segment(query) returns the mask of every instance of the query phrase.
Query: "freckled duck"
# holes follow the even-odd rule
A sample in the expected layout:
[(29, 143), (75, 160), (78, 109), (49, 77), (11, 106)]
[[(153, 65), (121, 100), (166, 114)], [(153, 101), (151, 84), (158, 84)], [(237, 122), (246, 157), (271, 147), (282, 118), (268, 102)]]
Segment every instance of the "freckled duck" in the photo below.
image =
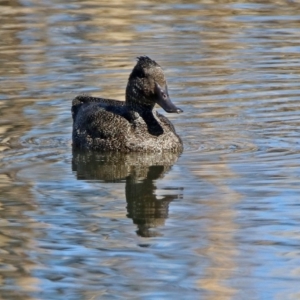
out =
[(171, 102), (168, 92), (167, 83), (162, 69), (155, 61), (146, 56), (137, 57), (137, 63), (130, 74), (126, 90), (126, 98), (125, 102), (116, 100), (92, 97), (87, 95), (80, 95), (75, 98), (72, 103), (73, 131), (73, 147), (83, 149), (102, 151), (141, 152), (160, 152), (164, 151), (181, 152), (183, 148), (182, 142), (179, 136), (177, 135), (173, 125), (165, 116), (160, 114), (154, 110), (155, 104), (159, 104), (167, 113), (179, 113), (183, 111), (178, 108)]

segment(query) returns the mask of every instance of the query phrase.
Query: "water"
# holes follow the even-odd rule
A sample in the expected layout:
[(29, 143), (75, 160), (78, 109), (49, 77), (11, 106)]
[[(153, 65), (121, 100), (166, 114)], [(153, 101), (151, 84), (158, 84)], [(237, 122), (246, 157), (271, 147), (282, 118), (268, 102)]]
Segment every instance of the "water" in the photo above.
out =
[[(300, 173), (299, 114), (300, 80), (299, 1), (200, 1), (165, 3), (158, 1), (46, 1), (25, 0), (21, 1), (0, 1), (0, 226), (0, 299), (9, 299), (296, 299), (300, 298), (299, 179)], [(148, 55), (163, 66), (169, 83), (169, 93), (174, 103), (185, 111), (180, 115), (168, 115), (184, 142), (185, 150), (181, 156), (141, 155), (111, 155), (72, 153), (71, 142), (72, 121), (70, 112), (71, 98), (83, 92), (122, 100), (128, 76), (135, 63), (135, 56)]]

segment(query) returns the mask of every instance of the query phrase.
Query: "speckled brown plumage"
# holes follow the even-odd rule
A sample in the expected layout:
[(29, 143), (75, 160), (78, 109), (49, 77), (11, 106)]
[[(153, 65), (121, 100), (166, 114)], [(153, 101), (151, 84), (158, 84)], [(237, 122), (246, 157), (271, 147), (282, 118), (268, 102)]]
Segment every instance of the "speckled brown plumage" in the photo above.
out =
[(72, 103), (73, 131), (73, 147), (77, 148), (102, 151), (139, 152), (160, 152), (165, 151), (180, 152), (184, 149), (180, 138), (176, 133), (173, 125), (166, 117), (153, 110), (156, 103), (157, 103), (168, 112), (173, 113), (183, 112), (171, 102), (168, 93), (166, 80), (163, 72), (160, 66), (153, 60), (146, 56), (138, 57), (137, 63), (129, 77), (126, 92), (126, 102), (120, 101), (93, 97), (86, 95), (81, 95), (76, 97)]

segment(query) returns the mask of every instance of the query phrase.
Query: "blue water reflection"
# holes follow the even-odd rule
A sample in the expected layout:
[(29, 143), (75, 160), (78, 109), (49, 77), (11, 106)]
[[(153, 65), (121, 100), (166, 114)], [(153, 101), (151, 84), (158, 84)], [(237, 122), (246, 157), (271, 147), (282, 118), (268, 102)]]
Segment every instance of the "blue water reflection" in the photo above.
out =
[[(163, 177), (165, 173), (169, 171), (172, 166), (176, 161), (179, 155), (174, 153), (134, 153), (130, 154), (116, 153), (107, 153), (83, 152), (73, 151), (72, 169), (76, 172), (78, 180), (97, 180), (103, 182), (124, 182), (124, 191), (126, 196), (127, 208), (127, 216), (132, 219), (137, 226), (137, 234), (143, 237), (147, 237), (160, 236), (159, 232), (151, 229), (164, 225), (165, 221), (168, 217), (169, 206), (170, 202), (179, 197), (175, 194), (166, 194), (158, 199), (156, 192), (156, 188), (155, 181)], [(179, 193), (182, 188), (178, 187), (173, 189)]]

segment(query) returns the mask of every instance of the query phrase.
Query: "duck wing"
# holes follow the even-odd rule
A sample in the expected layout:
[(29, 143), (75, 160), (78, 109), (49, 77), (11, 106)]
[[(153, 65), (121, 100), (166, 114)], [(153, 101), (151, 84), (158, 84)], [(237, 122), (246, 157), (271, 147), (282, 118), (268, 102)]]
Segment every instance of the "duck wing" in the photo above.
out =
[(88, 96), (90, 95), (84, 95), (84, 94), (76, 97), (72, 102), (72, 106), (71, 110), (72, 112), (73, 122), (76, 118), (78, 113), (82, 107), (87, 107), (90, 103), (93, 107), (93, 104), (98, 104), (99, 107), (104, 107), (102, 108), (109, 107), (116, 107), (116, 108), (120, 107), (120, 108), (125, 106), (125, 102), (123, 101), (116, 100), (112, 99), (108, 99), (96, 97)]
[(128, 134), (132, 128), (131, 124), (136, 117), (135, 114), (128, 109), (124, 102), (115, 100), (83, 96), (78, 96), (73, 101), (72, 105), (73, 127), (73, 144), (79, 148), (83, 148), (109, 150), (111, 146), (121, 148), (125, 141)]

